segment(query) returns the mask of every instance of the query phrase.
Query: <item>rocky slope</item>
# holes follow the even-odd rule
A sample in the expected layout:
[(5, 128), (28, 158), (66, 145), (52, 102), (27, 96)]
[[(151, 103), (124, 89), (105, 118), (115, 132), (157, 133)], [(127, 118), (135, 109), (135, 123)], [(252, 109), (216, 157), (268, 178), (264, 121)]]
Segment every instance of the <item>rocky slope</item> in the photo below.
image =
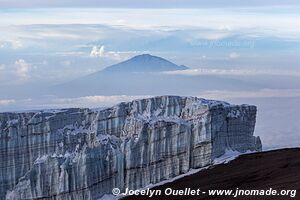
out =
[(138, 100), (126, 103), (121, 103), (113, 107), (101, 110), (81, 109), (69, 109), (22, 113), (0, 113), (0, 199), (96, 199), (110, 192), (113, 187), (136, 189), (174, 177), (187, 172), (192, 169), (211, 165), (212, 161), (229, 149), (241, 152), (261, 150), (261, 143), (259, 137), (253, 137), (256, 114), (256, 107), (247, 105), (231, 105), (225, 102), (211, 101), (192, 97), (163, 96), (153, 98)]
[[(210, 169), (204, 170), (189, 176), (186, 176), (182, 178), (166, 184), (152, 188), (152, 190), (158, 190), (165, 191), (167, 187), (176, 190), (188, 188), (195, 189), (201, 188), (201, 191), (206, 191), (206, 193), (201, 193), (201, 195), (177, 196), (173, 196), (157, 195), (150, 198), (147, 196), (128, 196), (123, 200), (146, 199), (154, 200), (159, 199), (163, 200), (167, 198), (170, 200), (174, 199), (188, 199), (192, 200), (209, 199), (232, 200), (232, 199), (241, 200), (280, 200), (299, 199), (300, 185), (300, 148), (293, 148), (291, 149), (281, 149), (265, 152), (242, 155), (236, 159), (227, 164), (223, 164), (211, 167)], [(248, 190), (270, 190), (270, 188), (279, 192), (282, 190), (289, 190), (289, 192), (275, 195), (249, 196), (242, 195), (234, 197), (231, 195), (209, 196), (208, 190), (221, 189), (231, 190), (235, 191), (236, 188)]]

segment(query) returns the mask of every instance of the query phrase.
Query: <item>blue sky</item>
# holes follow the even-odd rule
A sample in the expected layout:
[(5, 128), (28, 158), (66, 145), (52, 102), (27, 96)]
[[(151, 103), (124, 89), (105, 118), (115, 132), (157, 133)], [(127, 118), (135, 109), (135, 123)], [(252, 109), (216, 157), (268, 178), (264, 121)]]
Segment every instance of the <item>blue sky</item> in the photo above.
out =
[(78, 0), (63, 0), (65, 1), (57, 0), (46, 1), (44, 0), (0, 0), (0, 6), (6, 8), (14, 8), (19, 7), (23, 8), (25, 7), (29, 8), (36, 7), (90, 7), (127, 8), (189, 8), (218, 7), (231, 7), (260, 6), (266, 6), (299, 5), (299, 1), (295, 0), (267, 0), (263, 1), (259, 0), (250, 0), (246, 1), (234, 0), (229, 0), (225, 1), (221, 0), (169, 0), (165, 1), (159, 0), (142, 0), (144, 1), (136, 0), (84, 0), (86, 1)]
[[(0, 9), (0, 18), (5, 20), (0, 20), (0, 56), (1, 60), (0, 67), (0, 84), (9, 85), (12, 79), (14, 84), (21, 84), (34, 81), (45, 82), (58, 82), (70, 79), (102, 69), (106, 66), (145, 52), (165, 57), (179, 64), (184, 64), (193, 68), (205, 67), (238, 68), (246, 67), (250, 70), (264, 70), (268, 68), (279, 68), (287, 73), (299, 74), (300, 26), (300, 7), (291, 6), (277, 7), (272, 4), (269, 6), (263, 6), (232, 8), (162, 9), (102, 8), (34, 8)], [(93, 49), (103, 53), (92, 55)]]
[[(2, 91), (0, 100), (15, 99), (11, 91), (5, 92), (7, 88), (29, 86), (38, 84), (48, 86), (68, 81), (100, 70), (107, 66), (127, 59), (138, 54), (149, 53), (163, 57), (176, 63), (188, 66), (191, 70), (177, 73), (190, 76), (204, 74), (215, 75), (273, 75), (300, 76), (299, 64), (300, 60), (300, 7), (296, 1), (251, 1), (244, 3), (237, 1), (229, 1), (226, 5), (220, 1), (188, 1), (183, 7), (183, 1), (158, 1), (138, 1), (127, 1), (126, 7), (121, 1), (50, 1), (0, 1), (0, 18), (5, 20), (0, 20), (0, 83)], [(87, 8), (93, 5), (96, 8)], [(291, 85), (291, 90), (296, 87)]]
[[(229, 1), (217, 0), (154, 0), (148, 1), (126, 0), (111, 1), (97, 0), (70, 0), (66, 1), (54, 0), (50, 1), (40, 0), (0, 0), (0, 112), (50, 108), (73, 107), (96, 107), (107, 106), (137, 98), (149, 97), (148, 94), (129, 94), (125, 92), (112, 96), (100, 94), (82, 95), (80, 90), (76, 96), (55, 95), (45, 92), (48, 88), (98, 71), (109, 65), (120, 62), (139, 54), (148, 53), (163, 57), (176, 63), (188, 66), (189, 70), (173, 72), (165, 74), (184, 76), (186, 80), (205, 80), (213, 77), (217, 80), (232, 80), (233, 91), (223, 88), (216, 90), (200, 90), (188, 88), (192, 92), (183, 94), (215, 99), (226, 100), (233, 103), (246, 103), (258, 105), (258, 112), (256, 134), (261, 135), (266, 148), (293, 146), (299, 146), (300, 82), (300, 0), (255, 0), (249, 1), (233, 0)], [(256, 89), (248, 90), (243, 86), (247, 83), (253, 83)], [(153, 88), (153, 92), (159, 91), (159, 88)], [(245, 83), (240, 85), (235, 82)]]

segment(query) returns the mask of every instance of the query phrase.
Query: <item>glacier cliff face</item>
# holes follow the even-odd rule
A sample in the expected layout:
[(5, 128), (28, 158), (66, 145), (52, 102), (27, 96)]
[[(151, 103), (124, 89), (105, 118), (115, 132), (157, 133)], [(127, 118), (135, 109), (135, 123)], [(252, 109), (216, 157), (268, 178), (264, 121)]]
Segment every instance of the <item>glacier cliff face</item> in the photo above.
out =
[(45, 199), (96, 199), (105, 194), (110, 194), (113, 187), (136, 189), (168, 179), (187, 172), (191, 169), (211, 165), (214, 159), (221, 156), (229, 149), (241, 152), (261, 150), (261, 143), (259, 137), (253, 137), (256, 115), (256, 107), (247, 105), (233, 105), (223, 102), (206, 100), (193, 97), (163, 96), (146, 99), (138, 100), (126, 103), (121, 103), (113, 107), (100, 110), (83, 109), (79, 108), (22, 113), (0, 113), (0, 199), (32, 199), (36, 198)]

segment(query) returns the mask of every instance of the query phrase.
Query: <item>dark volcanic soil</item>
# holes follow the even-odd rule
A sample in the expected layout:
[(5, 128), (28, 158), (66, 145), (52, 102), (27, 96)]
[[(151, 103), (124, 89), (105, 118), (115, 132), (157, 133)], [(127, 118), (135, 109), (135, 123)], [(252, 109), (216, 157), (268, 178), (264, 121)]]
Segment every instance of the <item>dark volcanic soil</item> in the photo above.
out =
[[(207, 194), (203, 194), (191, 196), (155, 196), (150, 198), (146, 196), (129, 196), (123, 199), (129, 200), (138, 199), (165, 199), (169, 200), (174, 199), (218, 199), (222, 200), (235, 199), (242, 199), (252, 200), (259, 199), (263, 200), (274, 199), (287, 200), (291, 199), (300, 200), (300, 148), (294, 148), (292, 149), (284, 149), (245, 155), (241, 156), (235, 160), (227, 164), (223, 164), (215, 166), (207, 170), (201, 171), (195, 174), (181, 178), (171, 183), (156, 187), (151, 189), (161, 190), (163, 194), (166, 188), (179, 189), (191, 188), (196, 190), (199, 189)], [(253, 190), (267, 190), (271, 188), (280, 191), (285, 189), (290, 190), (297, 190), (297, 194), (293, 199), (292, 195), (254, 196), (241, 196), (234, 198), (233, 195), (229, 196), (208, 196), (208, 190), (215, 189), (231, 189), (235, 191), (237, 189), (235, 188)]]

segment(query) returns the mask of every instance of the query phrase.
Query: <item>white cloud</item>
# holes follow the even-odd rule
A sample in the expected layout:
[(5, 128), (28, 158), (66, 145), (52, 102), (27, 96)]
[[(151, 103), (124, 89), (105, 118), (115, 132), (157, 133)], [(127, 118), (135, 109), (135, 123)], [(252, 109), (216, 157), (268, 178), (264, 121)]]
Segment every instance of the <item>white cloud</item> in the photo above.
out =
[(189, 76), (208, 75), (234, 75), (239, 76), (243, 75), (244, 76), (265, 75), (279, 75), (296, 76), (300, 76), (300, 71), (293, 70), (269, 69), (260, 69), (262, 70), (256, 69), (225, 69), (215, 68), (217, 69), (211, 68), (197, 68), (195, 69), (180, 70), (174, 71), (167, 71), (162, 73), (166, 74), (183, 75)]
[(91, 49), (90, 56), (93, 57), (104, 57), (104, 47), (103, 45), (101, 46), (93, 46), (92, 51)]
[(229, 54), (229, 58), (231, 59), (235, 59), (241, 56), (238, 54), (239, 53), (233, 52)]
[(125, 53), (127, 52), (122, 52), (124, 53), (120, 52), (110, 51), (106, 53), (106, 56), (110, 58), (111, 59), (118, 61), (120, 61), (126, 58), (127, 58), (129, 57), (124, 54)]
[(114, 96), (86, 96), (74, 98), (61, 98), (55, 99), (53, 100), (54, 104), (57, 104), (61, 106), (68, 107), (92, 107), (107, 106), (111, 106), (118, 103), (126, 101), (131, 101), (135, 99), (137, 99), (146, 98), (150, 96), (133, 96), (121, 95), (118, 95)]
[(44, 60), (39, 64), (44, 65), (48, 65), (48, 61), (46, 60)]
[(31, 64), (27, 63), (25, 60), (21, 59), (20, 59), (15, 62), (16, 71), (15, 72), (18, 77), (22, 80), (27, 80), (29, 77), (29, 71), (31, 67)]
[(119, 24), (120, 24), (124, 25), (127, 21), (123, 19), (119, 19), (115, 21)]
[(6, 76), (5, 72), (6, 74), (6, 65), (2, 64), (0, 66), (0, 80), (1, 80)]
[(14, 40), (16, 41), (11, 41), (11, 45), (13, 49), (18, 49), (23, 47), (23, 43), (19, 40)]
[(106, 58), (114, 60), (119, 61), (126, 59), (138, 53), (135, 51), (122, 52), (114, 51), (105, 51), (105, 46), (103, 45), (101, 46), (93, 46), (91, 51), (90, 53), (90, 57), (96, 58), (94, 57)]
[(24, 47), (23, 43), (22, 42), (22, 41), (16, 39), (12, 39), (10, 40), (6, 40), (0, 41), (0, 48), (4, 49), (3, 48), (19, 49)]
[(225, 99), (244, 98), (261, 98), (280, 97), (300, 97), (300, 89), (260, 89), (262, 90), (252, 91), (232, 91), (220, 90), (206, 91), (197, 96), (210, 99)]
[[(255, 8), (232, 9), (228, 8), (224, 9), (219, 8), (201, 9), (120, 9), (59, 9), (54, 11), (49, 9), (39, 10), (29, 10), (32, 12), (4, 12), (0, 13), (0, 18), (8, 19), (0, 21), (2, 25), (9, 25), (14, 24), (18, 25), (33, 24), (101, 24), (115, 26), (121, 25), (123, 27), (135, 29), (154, 30), (162, 30), (166, 28), (180, 29), (190, 27), (205, 30), (214, 30), (210, 34), (203, 31), (198, 33), (206, 38), (214, 39), (226, 37), (233, 34), (240, 33), (244, 33), (257, 35), (299, 39), (300, 30), (298, 28), (300, 24), (299, 17), (299, 8), (288, 7), (283, 10), (279, 7), (264, 7), (259, 9)], [(48, 37), (62, 37), (70, 39), (75, 39), (79, 36), (71, 32), (66, 35), (60, 32), (56, 33), (52, 33), (48, 32), (44, 32), (39, 36)], [(38, 36), (38, 32), (34, 32), (34, 37)], [(99, 36), (99, 34), (94, 34), (94, 36)], [(90, 36), (89, 32), (85, 32)]]
[(72, 61), (68, 60), (64, 60), (66, 61), (61, 61), (61, 64), (65, 66), (70, 66), (72, 63)]
[(212, 30), (210, 31), (204, 30), (200, 31), (202, 32), (198, 31), (197, 32), (192, 34), (190, 39), (191, 41), (189, 42), (193, 43), (198, 40), (204, 39), (207, 40), (220, 40), (232, 35), (233, 34), (229, 31)]
[(3, 64), (1, 64), (0, 67), (0, 71), (5, 70), (5, 67), (7, 67)]
[(16, 101), (13, 99), (0, 99), (0, 106), (6, 106), (12, 104), (14, 104)]
[(83, 108), (95, 108), (108, 107), (113, 106), (122, 102), (126, 102), (131, 101), (137, 99), (149, 98), (151, 96), (132, 96), (126, 95), (104, 96), (86, 96), (70, 98), (60, 98), (56, 96), (48, 95), (41, 98), (17, 99), (19, 100), (10, 99), (6, 99), (0, 100), (0, 112), (9, 111), (33, 110), (60, 108), (80, 107)]
[(65, 39), (70, 40), (76, 40), (81, 39), (85, 36), (82, 35), (60, 31), (51, 31), (47, 30), (49, 31), (43, 31), (37, 32), (37, 36), (41, 37), (42, 38), (62, 39), (67, 40)]

